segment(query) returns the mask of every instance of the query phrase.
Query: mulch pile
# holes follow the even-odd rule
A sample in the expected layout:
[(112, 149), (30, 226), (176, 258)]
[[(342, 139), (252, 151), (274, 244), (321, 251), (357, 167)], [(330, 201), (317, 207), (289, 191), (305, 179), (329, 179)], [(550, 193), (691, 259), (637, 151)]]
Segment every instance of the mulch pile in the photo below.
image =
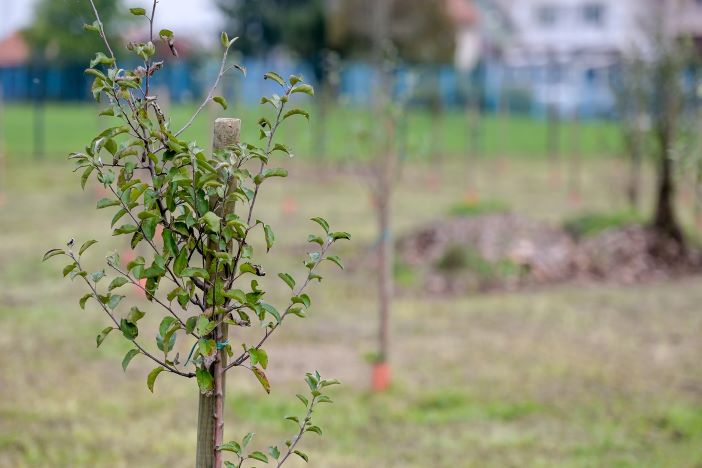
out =
[(438, 221), (400, 238), (397, 244), (397, 259), (417, 273), (425, 289), (436, 294), (469, 290), (513, 289), (528, 286), (551, 284), (575, 280), (590, 280), (629, 284), (678, 276), (702, 270), (702, 255), (696, 250), (679, 251), (674, 245), (667, 245), (648, 227), (635, 225), (610, 230), (578, 240), (562, 228), (517, 214), (488, 214), (472, 217), (447, 219)]

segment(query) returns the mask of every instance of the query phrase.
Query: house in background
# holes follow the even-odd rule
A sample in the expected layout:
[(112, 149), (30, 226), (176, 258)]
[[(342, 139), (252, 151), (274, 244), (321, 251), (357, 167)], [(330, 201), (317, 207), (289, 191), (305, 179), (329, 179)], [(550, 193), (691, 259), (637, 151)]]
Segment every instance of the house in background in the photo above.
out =
[(447, 12), (455, 24), (456, 32), (456, 43), (454, 65), (460, 70), (465, 71), (473, 69), (480, 60), (482, 44), (480, 31), (478, 27), (479, 20), (477, 8), (471, 0), (446, 0), (446, 6)]
[(631, 48), (641, 44), (645, 39), (640, 23), (649, 0), (522, 0), (515, 2), (508, 0), (485, 0), (480, 3), (482, 8), (499, 11), (506, 26), (502, 29), (509, 34), (498, 37), (501, 41), (492, 48), (496, 50), (491, 58), (490, 79), (500, 81), (500, 87), (530, 93), (535, 112), (545, 113), (549, 108), (557, 108), (562, 114), (571, 115), (578, 113), (582, 115), (607, 114), (613, 109), (614, 99), (610, 90), (610, 74), (612, 69)]
[(3, 97), (11, 97), (21, 95), (26, 95), (28, 91), (28, 73), (25, 65), (29, 62), (30, 51), (29, 47), (19, 31), (17, 31), (0, 40), (0, 91)]

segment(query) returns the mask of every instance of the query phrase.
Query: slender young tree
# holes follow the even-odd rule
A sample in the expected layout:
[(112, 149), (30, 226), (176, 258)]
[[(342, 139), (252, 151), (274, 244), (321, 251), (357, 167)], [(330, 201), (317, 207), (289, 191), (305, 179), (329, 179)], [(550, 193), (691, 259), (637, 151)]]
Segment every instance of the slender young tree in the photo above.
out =
[[(72, 239), (65, 249), (51, 249), (43, 258), (68, 257), (62, 274), (84, 282), (89, 290), (78, 302), (83, 309), (91, 299), (105, 313), (110, 324), (97, 335), (98, 346), (115, 330), (133, 345), (121, 361), (124, 369), (138, 356), (156, 365), (146, 378), (151, 392), (160, 373), (196, 380), (199, 391), (196, 468), (244, 467), (254, 462), (281, 465), (293, 454), (307, 460), (299, 445), (305, 434), (323, 432), (311, 419), (318, 404), (331, 402), (324, 389), (337, 381), (324, 379), (316, 372), (305, 375), (310, 396), (297, 395), (305, 409), (301, 417), (288, 417), (297, 425), (291, 438), (281, 444), (270, 445), (268, 454), (248, 448), (253, 433), (224, 443), (224, 401), (227, 372), (246, 369), (268, 393), (271, 388), (266, 374), (269, 358), (264, 346), (292, 316), (304, 317), (312, 301), (306, 291), (313, 282), (321, 280), (319, 265), (330, 263), (342, 266), (340, 258), (328, 254), (334, 242), (351, 237), (347, 233), (333, 231), (323, 218), (312, 218), (321, 232), (307, 238), (312, 247), (304, 261), (306, 272), (300, 282), (284, 271), (277, 275), (291, 291), (285, 306), (277, 308), (269, 302), (259, 281), (267, 274), (255, 260), (274, 248), (275, 236), (272, 227), (257, 217), (256, 204), (263, 187), (276, 178), (288, 176), (285, 169), (270, 165), (275, 157), (292, 153), (276, 136), (286, 120), (298, 116), (309, 118), (307, 111), (289, 106), (298, 94), (313, 95), (313, 88), (294, 75), (286, 80), (271, 71), (264, 77), (280, 86), (279, 93), (261, 99), (270, 112), (258, 121), (261, 144), (239, 142), (240, 120), (228, 118), (215, 121), (213, 151), (206, 151), (181, 136), (211, 101), (227, 109), (227, 101), (214, 93), (225, 74), (239, 66), (229, 63), (228, 54), (236, 40), (221, 34), (223, 53), (218, 75), (206, 98), (183, 127), (175, 129), (154, 92), (150, 78), (164, 66), (156, 56), (155, 40), (165, 41), (175, 55), (174, 32), (165, 29), (155, 34), (154, 21), (158, 0), (154, 0), (151, 9), (131, 8), (131, 14), (148, 20), (149, 41), (129, 44), (128, 49), (142, 61), (136, 69), (120, 68), (94, 2), (90, 2), (97, 20), (85, 28), (100, 35), (107, 51), (97, 53), (86, 73), (94, 78), (92, 89), (95, 98), (107, 104), (101, 114), (110, 119), (110, 125), (90, 142), (84, 151), (71, 154), (83, 186), (94, 177), (110, 195), (97, 202), (97, 209), (115, 208), (113, 236), (129, 236), (132, 250), (144, 245), (150, 253), (124, 263), (116, 252), (106, 256), (107, 267), (91, 273), (85, 269), (84, 253), (97, 242), (89, 239), (79, 247)], [(126, 310), (127, 296), (117, 292), (129, 284), (141, 290), (150, 304), (146, 311), (135, 305)], [(260, 337), (250, 343), (243, 342), (236, 330), (260, 327)], [(144, 340), (145, 321), (159, 325), (155, 340)], [(261, 237), (255, 248), (254, 236)]]
[(613, 91), (615, 96), (621, 133), (629, 164), (628, 179), (626, 185), (626, 194), (629, 205), (632, 211), (637, 211), (640, 205), (642, 186), (641, 182), (643, 159), (646, 137), (648, 117), (646, 98), (646, 90), (650, 85), (643, 57), (633, 52), (630, 57), (625, 57), (621, 64), (618, 79), (614, 81)]

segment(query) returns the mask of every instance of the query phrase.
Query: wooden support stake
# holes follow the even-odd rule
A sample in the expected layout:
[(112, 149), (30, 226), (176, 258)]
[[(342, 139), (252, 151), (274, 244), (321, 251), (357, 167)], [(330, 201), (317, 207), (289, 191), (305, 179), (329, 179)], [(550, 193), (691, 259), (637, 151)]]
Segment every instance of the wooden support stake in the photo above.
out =
[[(223, 443), (225, 382), (225, 376), (224, 369), (227, 363), (227, 355), (225, 349), (219, 349), (214, 363), (209, 370), (214, 378), (214, 390), (208, 394), (199, 393), (196, 468), (222, 468), (222, 454), (217, 448)], [(239, 142), (241, 123), (240, 119), (228, 118), (220, 118), (215, 120), (213, 135), (213, 150), (220, 150)], [(217, 214), (222, 218), (235, 211), (235, 202), (221, 203), (217, 199), (209, 201), (212, 208), (218, 205)], [(228, 331), (228, 326), (222, 323), (213, 332), (213, 338), (218, 344), (227, 341)], [(236, 189), (236, 179), (232, 178), (229, 185), (228, 193)]]

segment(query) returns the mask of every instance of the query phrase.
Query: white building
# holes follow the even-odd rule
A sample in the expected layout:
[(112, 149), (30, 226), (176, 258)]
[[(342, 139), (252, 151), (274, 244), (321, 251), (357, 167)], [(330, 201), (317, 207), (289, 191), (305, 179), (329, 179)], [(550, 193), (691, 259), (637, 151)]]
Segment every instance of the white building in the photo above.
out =
[(477, 0), (478, 6), (485, 11), (492, 11), (492, 22), (497, 18), (503, 22), (501, 37), (486, 37), (485, 41), (497, 43), (498, 60), (504, 67), (497, 75), (503, 87), (523, 87), (529, 91), (538, 105), (543, 109), (554, 106), (567, 114), (572, 114), (576, 111), (603, 112), (612, 108), (613, 100), (609, 85), (611, 68), (632, 50), (645, 50), (651, 33), (660, 24), (671, 34), (702, 37), (702, 0)]

